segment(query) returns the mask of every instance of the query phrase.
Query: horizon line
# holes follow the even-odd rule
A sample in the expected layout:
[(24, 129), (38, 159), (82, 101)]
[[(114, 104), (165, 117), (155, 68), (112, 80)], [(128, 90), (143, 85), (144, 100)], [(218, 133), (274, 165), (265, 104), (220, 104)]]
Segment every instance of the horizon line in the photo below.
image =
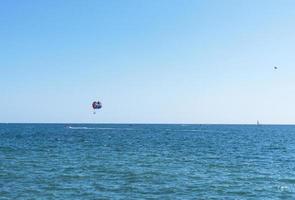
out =
[(97, 124), (97, 125), (101, 124), (101, 125), (105, 124), (124, 125), (124, 124), (129, 125), (253, 125), (257, 126), (272, 125), (295, 125), (295, 123), (261, 123), (258, 125), (255, 123), (179, 123), (167, 122), (169, 123), (154, 122), (150, 123), (144, 122), (138, 123), (140, 122), (100, 122), (96, 123), (90, 122), (0, 122), (0, 124), (89, 124), (93, 125)]

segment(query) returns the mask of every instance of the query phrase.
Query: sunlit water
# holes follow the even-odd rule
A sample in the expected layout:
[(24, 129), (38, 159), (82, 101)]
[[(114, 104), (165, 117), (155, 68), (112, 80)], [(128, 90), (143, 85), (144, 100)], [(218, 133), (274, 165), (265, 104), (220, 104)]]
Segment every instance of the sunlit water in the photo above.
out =
[(103, 124), (99, 125), (79, 124), (66, 125), (2, 124), (0, 128), (0, 199), (259, 199), (295, 199), (295, 126), (204, 125), (123, 125)]

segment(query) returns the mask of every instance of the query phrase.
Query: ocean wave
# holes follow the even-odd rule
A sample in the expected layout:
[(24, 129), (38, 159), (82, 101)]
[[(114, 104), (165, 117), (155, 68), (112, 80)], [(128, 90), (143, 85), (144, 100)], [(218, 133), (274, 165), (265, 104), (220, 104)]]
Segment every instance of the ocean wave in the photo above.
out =
[[(70, 129), (79, 130), (125, 130), (130, 131), (139, 130), (143, 130), (141, 129), (129, 128), (125, 127), (127, 128), (107, 127), (95, 127), (77, 126), (67, 126), (66, 128)], [(210, 130), (194, 129), (164, 129), (165, 131), (180, 132), (209, 132), (224, 133), (228, 133), (229, 131), (214, 130)], [(159, 131), (161, 131), (160, 129)]]
[(182, 129), (178, 130), (174, 130), (174, 131), (185, 132), (210, 132), (223, 133), (227, 133), (230, 131), (226, 131), (214, 130), (209, 130), (195, 129)]
[(71, 126), (66, 127), (69, 129), (82, 130), (136, 130), (132, 128), (122, 128), (106, 127), (85, 127)]

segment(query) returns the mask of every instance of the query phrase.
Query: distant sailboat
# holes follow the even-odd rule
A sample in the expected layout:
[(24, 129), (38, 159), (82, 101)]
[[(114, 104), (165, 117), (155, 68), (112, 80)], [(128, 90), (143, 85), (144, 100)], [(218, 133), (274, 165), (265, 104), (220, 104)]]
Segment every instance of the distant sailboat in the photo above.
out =
[(258, 127), (260, 124), (258, 119), (257, 122)]

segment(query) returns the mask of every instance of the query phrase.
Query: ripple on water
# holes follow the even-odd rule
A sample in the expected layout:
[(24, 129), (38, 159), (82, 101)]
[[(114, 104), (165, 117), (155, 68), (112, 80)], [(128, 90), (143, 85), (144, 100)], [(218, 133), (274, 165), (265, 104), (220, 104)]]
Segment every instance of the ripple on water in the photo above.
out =
[(4, 199), (127, 199), (270, 199), (295, 199), (295, 145), (295, 126), (272, 126), (206, 125), (81, 125), (55, 125), (29, 124), (25, 125), (13, 124), (6, 125), (2, 124), (0, 128), (0, 196)]

